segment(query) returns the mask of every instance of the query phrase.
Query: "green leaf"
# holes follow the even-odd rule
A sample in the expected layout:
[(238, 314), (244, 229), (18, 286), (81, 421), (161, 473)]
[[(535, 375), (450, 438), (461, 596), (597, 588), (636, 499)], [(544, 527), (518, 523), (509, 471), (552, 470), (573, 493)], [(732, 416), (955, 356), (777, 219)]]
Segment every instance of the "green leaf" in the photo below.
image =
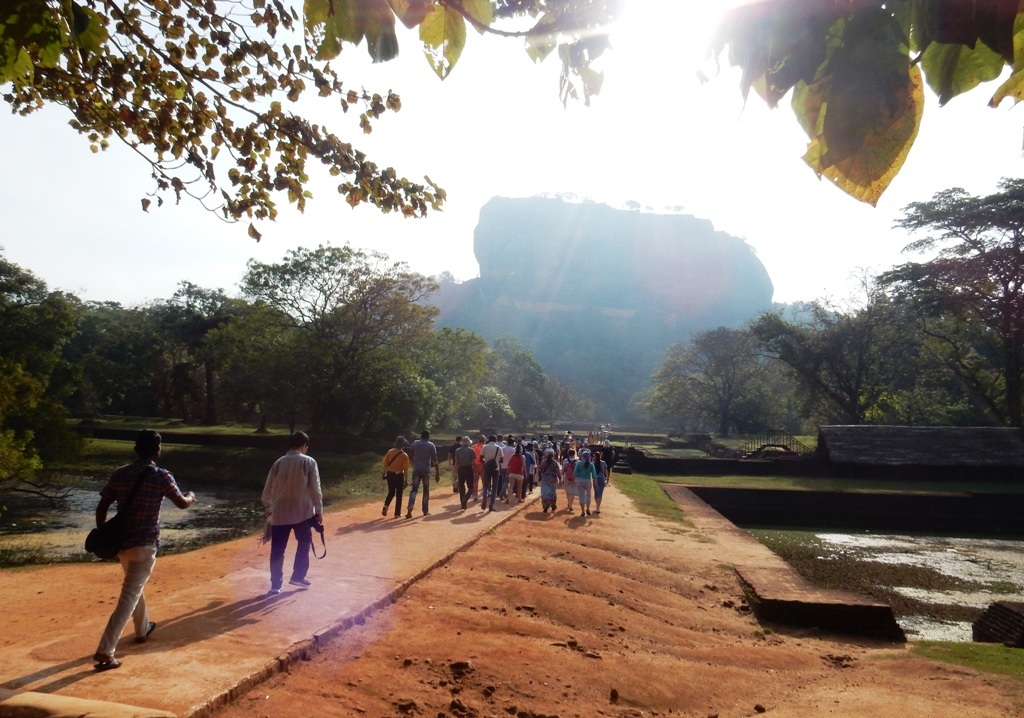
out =
[(792, 107), (799, 123), (809, 137), (813, 138), (821, 134), (822, 107), (827, 97), (827, 91), (831, 78), (826, 78), (813, 84), (799, 83), (794, 90), (792, 101)]
[(823, 107), (822, 132), (828, 149), (821, 159), (824, 167), (838, 163), (859, 152), (869, 137), (875, 136), (893, 123), (894, 119), (902, 115), (911, 93), (909, 73), (910, 62), (902, 44), (903, 36), (898, 24), (883, 11), (871, 9), (858, 14), (847, 23), (843, 34), (844, 44), (829, 60), (825, 73), (832, 76)]
[(556, 18), (552, 13), (545, 13), (538, 21), (526, 39), (526, 48), (528, 56), (535, 62), (542, 62), (557, 46), (557, 38), (552, 34), (543, 31), (544, 26), (555, 24)]
[(108, 34), (106, 28), (102, 25), (96, 12), (89, 8), (81, 8), (82, 13), (87, 19), (83, 27), (78, 30), (76, 39), (80, 47), (93, 54), (99, 54), (108, 39)]
[(465, 45), (466, 37), (466, 22), (461, 14), (447, 7), (437, 6), (426, 16), (420, 26), (419, 32), (427, 59), (435, 73), (442, 79), (448, 76), (458, 60)]
[(363, 39), (362, 30), (357, 20), (358, 0), (304, 0), (304, 14), (306, 31), (313, 38), (320, 38), (317, 48), (316, 59), (321, 60), (331, 60), (341, 52), (343, 42), (349, 42), (357, 46)]
[(1016, 104), (1024, 98), (1024, 13), (1016, 16), (1014, 27), (1014, 44), (1016, 60), (1013, 65), (1014, 71), (998, 88), (989, 102), (990, 107), (996, 107), (1006, 98), (1012, 98)]
[(359, 6), (358, 21), (367, 40), (367, 49), (374, 63), (390, 61), (399, 55), (398, 41), (395, 31), (395, 17), (385, 0), (364, 0)]
[[(474, 20), (480, 25), (488, 27), (494, 22), (494, 8), (489, 0), (463, 0), (462, 6), (468, 16)], [(484, 29), (478, 28), (478, 32), (483, 33)]]
[(981, 83), (997, 79), (1002, 71), (1004, 64), (1003, 57), (979, 41), (973, 50), (963, 45), (931, 43), (923, 54), (921, 63), (928, 85), (939, 97), (940, 105), (944, 104), (954, 97), (975, 87)]

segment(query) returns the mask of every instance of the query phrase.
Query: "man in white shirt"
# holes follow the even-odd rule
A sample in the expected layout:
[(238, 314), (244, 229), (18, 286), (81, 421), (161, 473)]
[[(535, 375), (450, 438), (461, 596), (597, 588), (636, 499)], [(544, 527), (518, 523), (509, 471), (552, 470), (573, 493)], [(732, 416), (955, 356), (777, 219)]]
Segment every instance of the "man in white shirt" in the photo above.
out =
[(269, 472), (262, 495), (262, 502), (272, 525), (270, 562), (271, 594), (280, 594), (283, 581), (284, 554), (290, 534), (294, 532), (297, 542), (297, 548), (289, 584), (300, 587), (308, 587), (312, 584), (307, 578), (312, 540), (312, 522), (322, 525), (323, 499), (317, 462), (307, 455), (310, 438), (303, 432), (295, 432), (289, 439), (289, 449), (286, 455), (278, 459)]
[(503, 454), (501, 445), (497, 443), (497, 437), (492, 435), (488, 437), (488, 441), (481, 449), (481, 459), (484, 465), (483, 482), (483, 495), (481, 505), (481, 510), (493, 511), (494, 502), (499, 485), (499, 474), (501, 465), (503, 461)]

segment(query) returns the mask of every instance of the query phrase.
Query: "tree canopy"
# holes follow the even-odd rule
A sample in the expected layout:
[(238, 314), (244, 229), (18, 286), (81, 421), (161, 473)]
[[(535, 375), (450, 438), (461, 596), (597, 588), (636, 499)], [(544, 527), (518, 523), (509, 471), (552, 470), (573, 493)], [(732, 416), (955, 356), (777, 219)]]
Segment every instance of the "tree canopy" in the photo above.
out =
[(1024, 179), (1004, 179), (992, 196), (975, 197), (956, 187), (936, 194), (931, 201), (912, 203), (897, 225), (913, 232), (928, 232), (927, 236), (908, 244), (906, 252), (935, 252), (935, 256), (924, 262), (907, 263), (884, 274), (881, 280), (916, 310), (924, 328), (969, 393), (1001, 421), (1015, 427), (1024, 424)]
[(1024, 19), (1018, 0), (942, 0), (764, 0), (735, 7), (722, 22), (712, 47), (716, 56), (728, 47), (728, 62), (743, 69), (742, 88), (745, 97), (752, 88), (773, 108), (792, 90), (791, 105), (799, 123), (810, 139), (803, 160), (817, 173), (853, 197), (874, 205), (902, 166), (919, 130), (924, 104), (924, 84), (929, 86), (943, 104), (957, 95), (999, 78), (1008, 65), (1012, 72), (996, 89), (989, 104), (995, 106), (1008, 97), (1018, 103), (1024, 92)]
[[(556, 49), (563, 64), (562, 96), (588, 98), (599, 89), (601, 76), (590, 69), (591, 60), (602, 53), (608, 42), (596, 29), (612, 20), (618, 0), (306, 0), (300, 8), (275, 0), (120, 0), (11, 0), (0, 11), (0, 85), (10, 85), (3, 97), (15, 112), (26, 115), (52, 103), (72, 112), (71, 127), (86, 135), (94, 151), (106, 149), (111, 141), (121, 141), (146, 160), (152, 169), (153, 190), (141, 200), (144, 211), (168, 197), (192, 196), (230, 220), (275, 219), (280, 196), (304, 210), (309, 174), (317, 162), (340, 181), (337, 190), (351, 206), (369, 202), (382, 211), (417, 217), (442, 206), (446, 192), (431, 181), (411, 182), (392, 168), (381, 168), (350, 143), (295, 111), (296, 103), (310, 94), (336, 102), (343, 112), (358, 111), (361, 130), (369, 134), (380, 115), (401, 110), (400, 96), (348, 87), (331, 64), (346, 43), (364, 44), (374, 61), (390, 61), (398, 55), (396, 20), (418, 31), (427, 60), (441, 78), (447, 76), (461, 56), (468, 28), (527, 38), (529, 56), (541, 60)], [(258, 240), (261, 234), (250, 221), (249, 235)], [(502, 23), (515, 23), (516, 30), (501, 30)]]

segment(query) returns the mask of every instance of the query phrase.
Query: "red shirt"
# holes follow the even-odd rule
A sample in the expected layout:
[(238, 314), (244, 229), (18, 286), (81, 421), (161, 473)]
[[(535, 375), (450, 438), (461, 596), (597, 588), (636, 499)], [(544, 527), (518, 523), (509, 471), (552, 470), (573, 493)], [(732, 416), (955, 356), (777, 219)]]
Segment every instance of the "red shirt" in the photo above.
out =
[(524, 456), (521, 454), (515, 454), (509, 459), (507, 467), (509, 473), (514, 474), (524, 474)]

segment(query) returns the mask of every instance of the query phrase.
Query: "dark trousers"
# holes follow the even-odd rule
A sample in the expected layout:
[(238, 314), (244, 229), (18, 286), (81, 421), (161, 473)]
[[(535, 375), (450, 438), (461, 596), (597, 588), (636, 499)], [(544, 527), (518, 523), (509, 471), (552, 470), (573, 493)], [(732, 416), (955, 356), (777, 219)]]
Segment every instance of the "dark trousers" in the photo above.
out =
[(297, 524), (272, 526), (270, 562), (271, 585), (275, 588), (281, 588), (283, 581), (283, 575), (284, 555), (290, 534), (294, 531), (297, 543), (297, 547), (292, 570), (291, 580), (305, 579), (309, 566), (309, 556), (312, 542), (310, 525), (307, 521)]
[(460, 498), (460, 502), (463, 509), (467, 508), (469, 496), (471, 492), (471, 487), (474, 480), (474, 471), (472, 466), (460, 466), (457, 468), (458, 474), (458, 490)]
[(387, 496), (384, 502), (384, 508), (386, 512), (393, 498), (396, 499), (395, 512), (396, 517), (401, 515), (402, 498), (404, 487), (404, 475), (401, 473), (387, 472), (386, 477), (388, 492)]
[(481, 508), (489, 504), (489, 508), (493, 509), (496, 494), (500, 484), (499, 475), (499, 471), (497, 467), (489, 468), (485, 464), (482, 487), (483, 491)]

